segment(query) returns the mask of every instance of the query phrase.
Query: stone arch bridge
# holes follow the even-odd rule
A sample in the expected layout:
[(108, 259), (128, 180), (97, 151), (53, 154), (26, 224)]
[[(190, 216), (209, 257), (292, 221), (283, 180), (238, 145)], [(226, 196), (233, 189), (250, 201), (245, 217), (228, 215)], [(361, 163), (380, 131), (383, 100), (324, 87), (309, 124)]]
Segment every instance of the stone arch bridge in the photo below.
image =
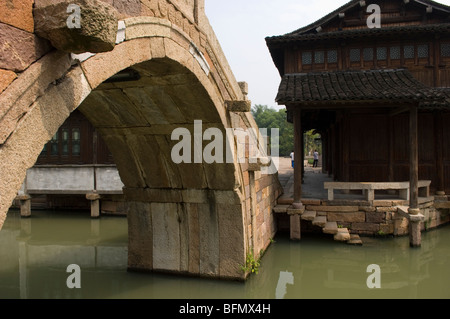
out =
[(265, 153), (244, 150), (245, 161), (239, 159), (239, 147), (250, 143), (234, 136), (225, 140), (225, 148), (233, 150), (231, 161), (210, 163), (200, 162), (175, 164), (170, 154), (176, 142), (171, 135), (176, 128), (184, 127), (193, 135), (193, 153), (211, 141), (195, 141), (195, 121), (202, 121), (202, 133), (209, 128), (218, 129), (225, 134), (230, 129), (248, 132), (257, 128), (250, 111), (246, 85), (236, 81), (204, 12), (204, 0), (7, 0), (0, 3), (0, 228), (9, 208), (24, 180), (27, 169), (33, 166), (44, 145), (48, 142), (72, 111), (79, 108), (101, 133), (114, 157), (122, 180), (129, 209), (129, 268), (135, 270), (169, 272), (225, 279), (244, 279), (249, 275), (241, 270), (250, 251), (256, 254), (267, 247), (276, 230), (272, 210), (281, 189), (273, 163), (267, 166)]

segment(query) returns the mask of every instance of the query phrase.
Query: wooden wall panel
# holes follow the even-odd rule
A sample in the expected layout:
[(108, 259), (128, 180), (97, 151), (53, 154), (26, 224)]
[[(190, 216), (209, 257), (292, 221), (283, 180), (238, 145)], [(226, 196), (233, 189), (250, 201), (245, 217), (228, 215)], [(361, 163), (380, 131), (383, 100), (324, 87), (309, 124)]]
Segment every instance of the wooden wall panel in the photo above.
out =
[(444, 173), (444, 178), (445, 190), (447, 194), (450, 194), (450, 113), (443, 113), (443, 146), (444, 144), (443, 151)]
[(349, 151), (349, 181), (387, 181), (389, 172), (389, 123), (386, 115), (382, 114), (354, 114), (349, 115), (348, 128), (347, 132), (350, 134)]
[(431, 180), (432, 182), (431, 188), (435, 189), (437, 184), (436, 167), (436, 155), (434, 114), (430, 112), (431, 113), (419, 113), (418, 124), (418, 132), (419, 168), (419, 180)]

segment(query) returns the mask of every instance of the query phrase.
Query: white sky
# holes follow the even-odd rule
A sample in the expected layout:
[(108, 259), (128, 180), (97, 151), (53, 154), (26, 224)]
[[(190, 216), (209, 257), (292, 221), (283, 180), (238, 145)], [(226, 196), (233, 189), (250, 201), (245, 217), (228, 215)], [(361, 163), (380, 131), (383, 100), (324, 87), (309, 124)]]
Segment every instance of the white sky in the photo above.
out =
[[(225, 54), (237, 81), (246, 81), (249, 86), (249, 97), (253, 105), (260, 104), (279, 109), (275, 101), (280, 81), (280, 76), (273, 62), (265, 42), (265, 37), (286, 34), (309, 24), (317, 20), (350, 1), (348, 0), (205, 0), (205, 7), (206, 13)], [(450, 0), (441, 0), (436, 2), (450, 5)]]

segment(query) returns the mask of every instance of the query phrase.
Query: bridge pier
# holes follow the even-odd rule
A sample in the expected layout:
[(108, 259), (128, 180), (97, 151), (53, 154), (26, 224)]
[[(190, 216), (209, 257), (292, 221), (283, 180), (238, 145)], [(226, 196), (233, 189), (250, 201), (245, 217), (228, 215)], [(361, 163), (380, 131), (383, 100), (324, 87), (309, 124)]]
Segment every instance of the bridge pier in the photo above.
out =
[[(128, 204), (129, 250), (128, 268), (132, 271), (147, 271), (190, 275), (194, 276), (238, 280), (243, 280), (247, 277), (240, 266), (245, 265), (246, 251), (246, 233), (244, 228), (243, 211), (244, 207), (237, 193), (233, 191), (189, 190), (154, 190), (142, 190), (148, 195), (147, 199), (137, 200), (137, 193)], [(159, 197), (159, 201), (153, 202), (149, 199), (154, 196)], [(126, 194), (130, 195), (133, 191), (125, 190)]]

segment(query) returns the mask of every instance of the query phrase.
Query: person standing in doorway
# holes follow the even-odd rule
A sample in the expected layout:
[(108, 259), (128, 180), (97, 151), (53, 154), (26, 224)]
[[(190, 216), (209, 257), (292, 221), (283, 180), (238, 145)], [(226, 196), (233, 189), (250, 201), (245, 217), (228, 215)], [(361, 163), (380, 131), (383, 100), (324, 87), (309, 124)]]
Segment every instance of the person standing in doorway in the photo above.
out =
[(317, 150), (315, 150), (313, 155), (314, 159), (313, 163), (313, 167), (318, 167), (319, 158), (319, 154)]
[(294, 152), (293, 150), (290, 154), (292, 168), (294, 168)]

